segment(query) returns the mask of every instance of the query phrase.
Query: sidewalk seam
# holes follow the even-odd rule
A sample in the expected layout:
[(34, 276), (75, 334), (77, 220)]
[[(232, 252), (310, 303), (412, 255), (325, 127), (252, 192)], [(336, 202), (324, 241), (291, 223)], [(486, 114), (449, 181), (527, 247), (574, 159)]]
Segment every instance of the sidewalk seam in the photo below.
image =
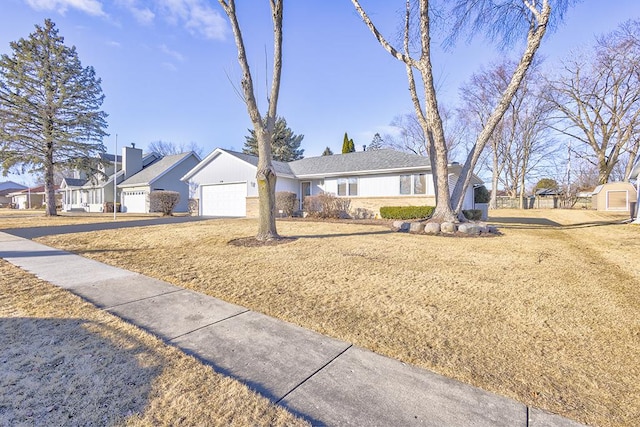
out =
[(197, 328), (185, 333), (167, 339), (167, 343), (174, 340), (185, 336), (197, 331), (208, 327), (220, 323), (251, 311), (252, 310), (246, 309), (245, 310), (234, 314), (219, 320), (203, 326)]
[(349, 344), (347, 347), (330, 360), (315, 371), (305, 378), (298, 384), (295, 386), (279, 399), (274, 403), (278, 404), (298, 388), (301, 386), (314, 376), (321, 371), (351, 348), (353, 347), (353, 344)]
[[(161, 296), (168, 295), (174, 293), (181, 292), (186, 290), (188, 289), (183, 288), (158, 294), (151, 296), (138, 299), (125, 302), (107, 307), (102, 308), (102, 310), (106, 311), (129, 304), (154, 298)], [(73, 291), (72, 287), (67, 289), (68, 290)]]

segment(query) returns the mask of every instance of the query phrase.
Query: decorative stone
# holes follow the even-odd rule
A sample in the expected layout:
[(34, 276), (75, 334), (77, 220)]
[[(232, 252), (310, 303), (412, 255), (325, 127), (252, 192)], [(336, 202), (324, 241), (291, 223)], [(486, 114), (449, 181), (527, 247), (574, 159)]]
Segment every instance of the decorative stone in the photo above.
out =
[(412, 222), (411, 224), (410, 222), (409, 232), (411, 233), (418, 234), (423, 232), (425, 227), (423, 223), (417, 222)]
[(458, 226), (458, 230), (459, 232), (471, 235), (476, 235), (480, 234), (480, 228), (477, 224), (473, 223), (463, 223)]
[(442, 233), (451, 234), (456, 232), (456, 224), (451, 222), (445, 222), (441, 224), (440, 228)]
[(392, 225), (393, 229), (396, 231), (401, 232), (405, 232), (409, 231), (410, 225), (408, 222), (400, 221), (394, 221)]
[(497, 227), (492, 225), (488, 225), (487, 228), (487, 232), (493, 234), (497, 234), (499, 233)]
[(439, 234), (441, 229), (440, 223), (434, 222), (430, 222), (425, 225), (424, 232), (427, 234)]

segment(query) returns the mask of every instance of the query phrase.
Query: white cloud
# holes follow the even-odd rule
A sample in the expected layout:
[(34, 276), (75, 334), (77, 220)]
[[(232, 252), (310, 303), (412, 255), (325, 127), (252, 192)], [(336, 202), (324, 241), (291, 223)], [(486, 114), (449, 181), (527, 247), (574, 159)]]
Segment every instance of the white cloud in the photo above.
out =
[(183, 62), (185, 59), (184, 55), (177, 51), (172, 50), (164, 44), (163, 44), (159, 46), (161, 51), (166, 54), (181, 62)]
[(97, 0), (26, 0), (26, 3), (32, 8), (36, 10), (54, 10), (61, 14), (63, 14), (70, 8), (78, 10), (94, 16), (106, 16), (106, 13), (103, 11), (101, 2)]
[(208, 39), (221, 40), (225, 39), (227, 31), (226, 20), (220, 15), (221, 14), (206, 3), (208, 2), (201, 0), (159, 0), (160, 5), (164, 11), (166, 19), (171, 23), (184, 25), (187, 30), (193, 34), (198, 34)]
[(139, 0), (116, 0), (116, 4), (130, 12), (136, 20), (139, 23), (143, 25), (150, 25), (155, 18), (155, 14), (149, 7), (143, 6), (139, 6)]
[(140, 24), (147, 25), (151, 24), (155, 18), (155, 14), (148, 8), (140, 8), (132, 7), (128, 10), (130, 10), (134, 17)]
[(120, 48), (122, 44), (116, 41), (109, 41), (108, 40), (107, 45), (111, 47)]
[(177, 71), (177, 67), (173, 64), (168, 62), (163, 62), (162, 65), (162, 67), (169, 71), (173, 72)]

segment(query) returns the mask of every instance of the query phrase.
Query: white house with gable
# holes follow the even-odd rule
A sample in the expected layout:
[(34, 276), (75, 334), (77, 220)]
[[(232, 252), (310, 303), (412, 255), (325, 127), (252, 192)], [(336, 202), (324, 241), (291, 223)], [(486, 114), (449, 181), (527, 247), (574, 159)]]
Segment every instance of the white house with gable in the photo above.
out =
[[(306, 196), (328, 193), (351, 199), (351, 210), (362, 209), (377, 215), (381, 206), (435, 205), (435, 192), (430, 164), (427, 158), (394, 150), (384, 149), (306, 158), (290, 162), (272, 162), (277, 176), (276, 192), (287, 191), (295, 193), (301, 202)], [(217, 148), (181, 179), (194, 183), (197, 187), (196, 196), (199, 200), (200, 216), (258, 217), (258, 195), (256, 177), (258, 158), (255, 156)], [(463, 209), (474, 208), (473, 187), (483, 183), (475, 175), (465, 196)], [(461, 164), (450, 164), (449, 182), (452, 191), (461, 171)]]

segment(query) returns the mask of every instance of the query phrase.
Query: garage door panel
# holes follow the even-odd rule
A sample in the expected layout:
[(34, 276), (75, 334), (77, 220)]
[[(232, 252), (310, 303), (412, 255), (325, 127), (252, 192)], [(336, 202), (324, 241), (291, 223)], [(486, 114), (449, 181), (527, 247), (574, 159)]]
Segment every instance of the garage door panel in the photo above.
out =
[(123, 200), (124, 212), (133, 213), (147, 213), (147, 194), (144, 192), (123, 192)]
[(208, 185), (202, 186), (201, 202), (202, 206), (202, 215), (207, 216), (226, 216), (241, 217), (246, 216), (246, 199), (247, 193), (246, 182), (241, 183)]

